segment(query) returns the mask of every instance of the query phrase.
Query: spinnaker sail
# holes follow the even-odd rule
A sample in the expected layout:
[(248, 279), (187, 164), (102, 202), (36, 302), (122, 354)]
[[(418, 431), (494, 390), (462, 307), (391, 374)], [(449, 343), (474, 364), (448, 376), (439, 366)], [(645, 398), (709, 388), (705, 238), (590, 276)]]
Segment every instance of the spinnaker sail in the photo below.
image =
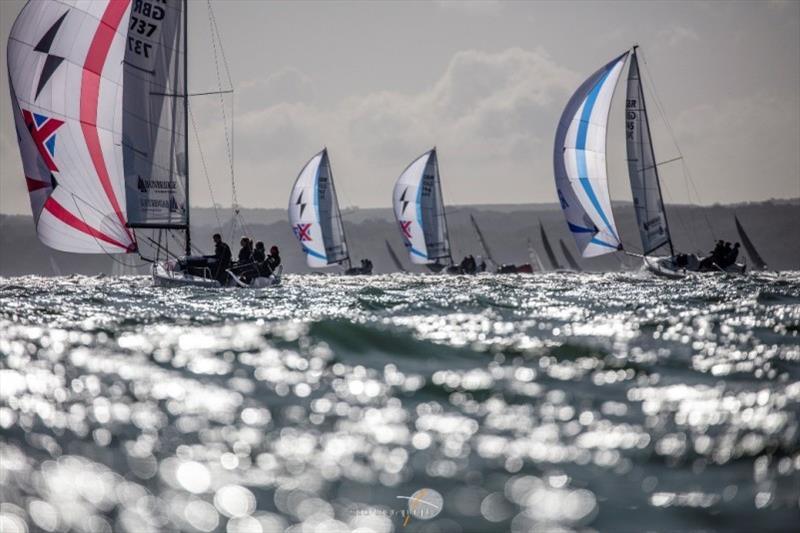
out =
[(309, 267), (318, 268), (341, 264), (349, 260), (349, 256), (338, 202), (335, 190), (327, 149), (323, 149), (306, 164), (298, 175), (292, 190), (288, 209), (290, 222), (294, 233), (301, 245)]
[(766, 269), (768, 266), (756, 249), (754, 245), (741, 224), (737, 216), (734, 215), (737, 231), (744, 247), (755, 269), (762, 270)]
[(645, 98), (640, 76), (641, 75), (635, 46), (631, 54), (628, 76), (625, 116), (626, 128), (626, 142), (629, 174), (635, 211), (643, 249), (643, 254), (647, 255), (665, 245), (672, 245), (663, 202), (645, 103)]
[(438, 263), (445, 258), (452, 264), (451, 253), (441, 187), (436, 150), (435, 147), (416, 159), (402, 172), (395, 184), (393, 192), (393, 208), (403, 240), (408, 250), (411, 261), (416, 264), (425, 264)]
[(607, 122), (613, 93), (628, 54), (625, 52), (591, 75), (579, 88), (570, 99), (561, 116), (555, 137), (554, 154), (554, 174), (559, 200), (570, 230), (583, 257), (591, 257), (613, 252), (621, 249), (621, 243), (612, 213), (607, 181), (606, 160), (606, 140)]
[(552, 270), (562, 270), (563, 268), (558, 262), (542, 224), (540, 220), (540, 234), (542, 241), (544, 249)]
[(128, 253), (138, 250), (133, 233), (128, 227), (122, 140), (123, 130), (122, 111), (124, 72), (127, 55), (131, 0), (109, 0), (92, 2), (31, 1), (25, 5), (14, 23), (8, 42), (7, 57), (13, 115), (22, 158), (22, 162), (38, 236), (43, 243), (54, 249), (76, 253)]
[(559, 239), (560, 248), (565, 258), (571, 269), (576, 272), (582, 272), (582, 268), (580, 266), (573, 257), (569, 251), (563, 239)]

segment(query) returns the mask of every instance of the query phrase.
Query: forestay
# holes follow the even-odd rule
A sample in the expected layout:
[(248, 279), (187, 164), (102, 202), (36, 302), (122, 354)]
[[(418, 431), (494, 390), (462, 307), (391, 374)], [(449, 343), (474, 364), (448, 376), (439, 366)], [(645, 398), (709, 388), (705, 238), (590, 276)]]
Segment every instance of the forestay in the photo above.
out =
[(666, 219), (659, 181), (658, 171), (655, 159), (636, 51), (635, 48), (631, 55), (627, 86), (626, 111), (626, 140), (629, 174), (636, 216), (644, 253), (646, 255), (665, 245), (670, 244), (670, 236)]
[(290, 196), (289, 209), (290, 224), (306, 255), (308, 266), (316, 268), (339, 264), (349, 259), (340, 212), (327, 151), (323, 149), (304, 166), (296, 180)]
[(127, 0), (86, 2), (59, 2), (47, 0), (28, 2), (16, 20), (9, 37), (7, 55), (13, 113), (25, 176), (38, 235), (41, 241), (51, 248), (74, 253), (125, 253), (137, 250), (133, 235), (126, 225), (126, 213), (121, 114), (123, 74), (131, 2)]
[(427, 264), (439, 262), (440, 259), (450, 259), (451, 254), (447, 228), (436, 151), (435, 147), (416, 159), (400, 175), (394, 187), (393, 196), (394, 213), (411, 260), (414, 264)]
[(615, 224), (609, 197), (606, 167), (606, 136), (608, 115), (614, 90), (628, 53), (627, 51), (597, 71), (583, 83), (569, 101), (561, 116), (555, 138), (554, 153), (554, 175), (560, 203), (578, 248), (585, 258), (613, 252), (622, 248)]
[(185, 92), (186, 88), (184, 64), (186, 57), (183, 48), (183, 2), (134, 1), (129, 19), (123, 71), (124, 91), (122, 101), (122, 145), (127, 201), (128, 221), (131, 225), (158, 226), (182, 226), (187, 224), (186, 193), (187, 189)]

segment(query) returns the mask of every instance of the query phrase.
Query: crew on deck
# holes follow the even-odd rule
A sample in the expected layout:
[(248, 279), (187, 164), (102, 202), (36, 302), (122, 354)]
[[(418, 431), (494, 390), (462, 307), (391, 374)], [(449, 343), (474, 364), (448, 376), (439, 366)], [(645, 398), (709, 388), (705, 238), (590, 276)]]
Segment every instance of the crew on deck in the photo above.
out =
[(232, 253), (229, 246), (222, 241), (221, 235), (217, 233), (212, 238), (215, 246), (213, 255), (209, 256), (205, 256), (208, 262), (212, 274), (221, 284), (225, 284), (227, 277), (226, 271), (231, 267)]
[(740, 244), (737, 242), (732, 246), (730, 242), (719, 240), (716, 244), (714, 250), (699, 263), (699, 270), (706, 270), (725, 269), (735, 263), (738, 257)]

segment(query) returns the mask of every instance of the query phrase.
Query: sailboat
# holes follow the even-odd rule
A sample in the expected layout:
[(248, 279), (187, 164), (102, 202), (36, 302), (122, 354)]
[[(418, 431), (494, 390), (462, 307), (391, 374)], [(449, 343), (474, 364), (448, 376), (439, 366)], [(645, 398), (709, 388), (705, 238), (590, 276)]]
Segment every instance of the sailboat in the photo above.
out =
[(544, 266), (541, 259), (534, 246), (531, 238), (529, 236), (528, 241), (528, 248), (530, 264), (533, 272), (544, 272), (545, 270)]
[[(625, 111), (627, 155), (629, 174), (635, 209), (643, 250), (642, 258), (647, 269), (657, 274), (674, 278), (684, 277), (689, 271), (700, 271), (703, 265), (695, 254), (675, 254), (669, 229), (651, 137), (637, 55), (636, 45), (593, 73), (571, 97), (561, 116), (556, 133), (554, 149), (554, 174), (559, 200), (569, 228), (583, 257), (593, 257), (623, 250), (611, 207), (606, 170), (606, 146), (607, 124), (613, 93), (626, 61), (630, 57)], [(724, 269), (731, 272), (743, 272), (743, 265), (733, 264)], [(665, 247), (669, 249), (669, 256), (651, 255)], [(713, 264), (714, 270), (723, 270)]]
[(518, 265), (506, 263), (500, 264), (494, 258), (489, 248), (488, 244), (478, 223), (474, 216), (470, 213), (470, 220), (472, 225), (475, 230), (477, 237), (483, 251), (484, 256), (495, 269), (495, 272), (499, 274), (524, 273), (533, 273), (533, 268), (532, 264), (524, 264)]
[(540, 234), (547, 258), (550, 265), (551, 269), (556, 271), (560, 271), (565, 270), (558, 261), (552, 248), (547, 235), (544, 229), (543, 224), (539, 221), (540, 230)]
[(736, 215), (734, 215), (736, 228), (743, 245), (750, 259), (754, 269), (759, 270), (765, 270), (768, 268), (766, 263), (758, 252)]
[(403, 265), (393, 248), (390, 244), (388, 240), (385, 240), (385, 244), (388, 253), (397, 271), (404, 273), (407, 273), (407, 269)]
[(415, 159), (399, 176), (393, 189), (393, 209), (405, 245), (412, 263), (425, 266), (435, 272), (454, 266), (452, 256), (442, 195), (436, 148), (435, 147)]
[(562, 253), (570, 267), (570, 269), (576, 272), (582, 272), (582, 268), (580, 266), (569, 251), (563, 239), (559, 239), (559, 242)]
[(292, 188), (288, 209), (289, 219), (294, 235), (298, 240), (306, 257), (307, 265), (312, 268), (325, 268), (335, 266), (344, 267), (347, 274), (371, 274), (371, 266), (367, 270), (362, 262), (362, 268), (353, 268), (351, 262), (327, 148), (323, 148), (306, 163), (300, 172)]
[[(37, 235), (45, 245), (64, 252), (98, 254), (142, 254), (142, 248), (155, 246), (152, 274), (155, 284), (221, 286), (212, 276), (190, 274), (184, 261), (169, 250), (169, 239), (182, 232), (184, 253), (191, 256), (188, 150), (187, 35), (187, 1), (162, 3), (116, 0), (70, 3), (52, 0), (28, 1), (15, 21), (8, 42), (8, 64), (13, 114)], [(158, 261), (159, 251), (169, 255), (166, 261)], [(157, 242), (143, 232), (158, 232)]]

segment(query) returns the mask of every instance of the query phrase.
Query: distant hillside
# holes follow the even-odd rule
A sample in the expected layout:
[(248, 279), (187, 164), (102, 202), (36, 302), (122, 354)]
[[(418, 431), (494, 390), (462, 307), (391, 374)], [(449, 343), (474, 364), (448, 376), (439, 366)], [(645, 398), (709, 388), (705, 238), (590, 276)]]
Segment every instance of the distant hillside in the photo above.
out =
[[(705, 252), (711, 248), (715, 238), (738, 241), (733, 216), (737, 214), (764, 258), (773, 269), (800, 269), (800, 240), (796, 236), (800, 223), (800, 200), (791, 200), (704, 207), (669, 206), (668, 213), (676, 248), (683, 251)], [(638, 260), (612, 255), (591, 259), (580, 259), (557, 204), (452, 206), (448, 210), (448, 223), (454, 256), (457, 260), (467, 253), (480, 254), (478, 242), (469, 221), (470, 213), (477, 219), (498, 261), (520, 263), (528, 262), (528, 238), (543, 257), (538, 224), (542, 221), (560, 262), (564, 262), (558, 242), (561, 238), (586, 270), (602, 271), (620, 269), (620, 260), (633, 266)], [(36, 237), (31, 216), (0, 216), (0, 276), (32, 274), (46, 275), (80, 273), (87, 274), (113, 273), (116, 260), (143, 265), (137, 257), (68, 254), (50, 250), (40, 243)], [(394, 271), (383, 241), (388, 240), (411, 271), (424, 271), (409, 264), (390, 209), (345, 209), (345, 228), (353, 259), (371, 257), (378, 273)], [(307, 272), (304, 259), (288, 225), (285, 210), (271, 209), (243, 209), (242, 215), (255, 239), (280, 246), (288, 272)], [(192, 211), (193, 243), (201, 249), (211, 250), (211, 234), (220, 231), (213, 208), (197, 208)], [(615, 203), (615, 216), (626, 246), (632, 252), (640, 249), (631, 203)], [(229, 209), (220, 209), (218, 214), (224, 226), (221, 231), (235, 251), (241, 229), (231, 230)]]

